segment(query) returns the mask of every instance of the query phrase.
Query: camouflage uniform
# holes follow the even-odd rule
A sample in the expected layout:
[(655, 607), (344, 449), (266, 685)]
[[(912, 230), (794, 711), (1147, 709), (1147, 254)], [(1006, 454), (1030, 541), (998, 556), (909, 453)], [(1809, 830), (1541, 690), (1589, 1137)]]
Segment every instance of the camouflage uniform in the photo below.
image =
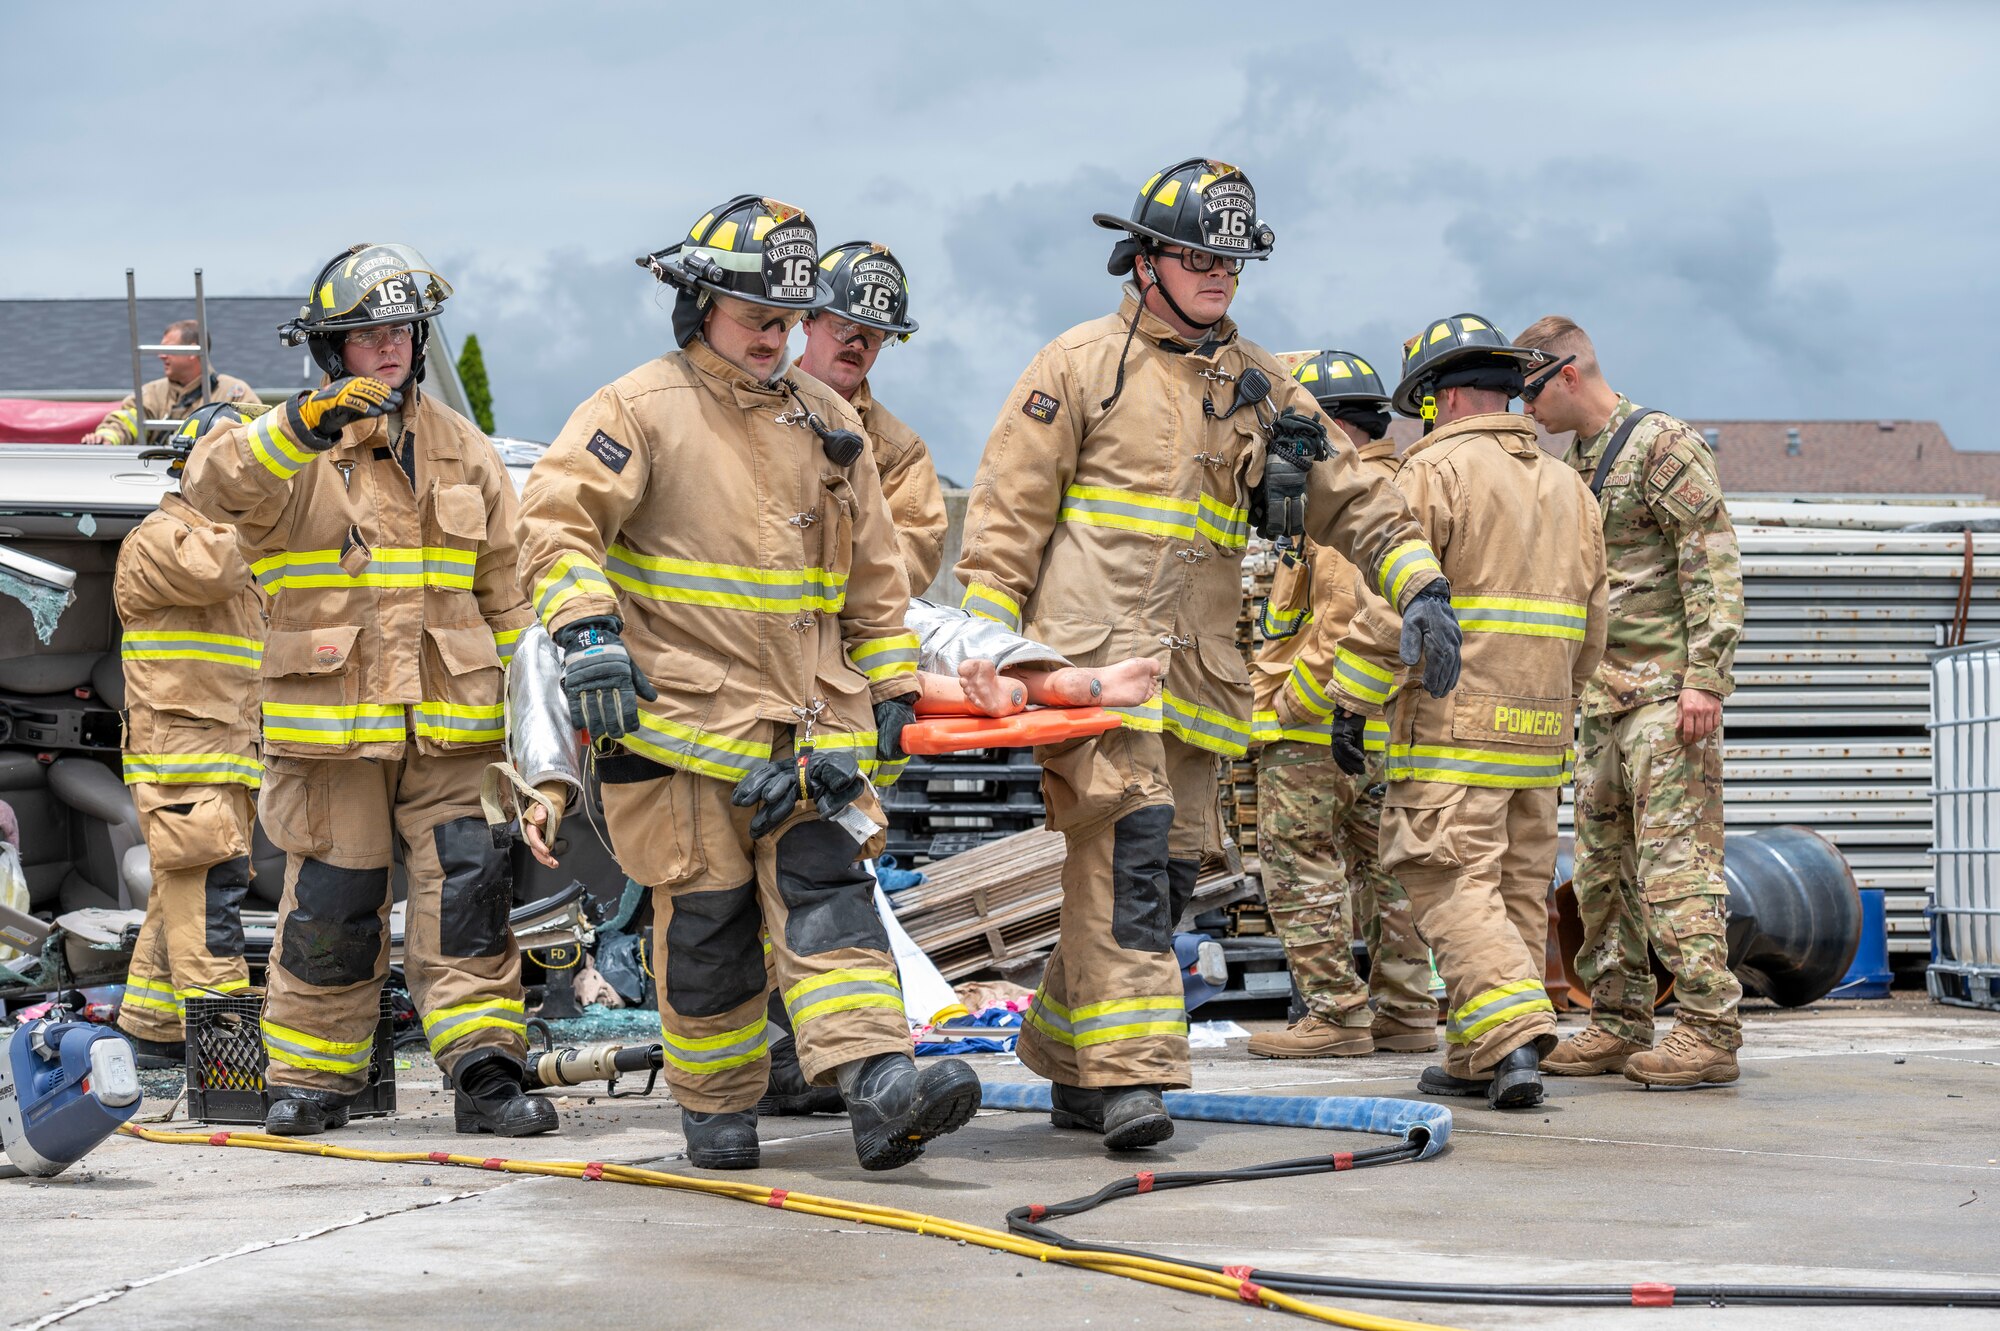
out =
[[(1370, 751), (1368, 772), (1357, 778), (1339, 770), (1326, 746), (1286, 739), (1263, 747), (1258, 760), (1259, 836), (1265, 898), (1280, 935), (1294, 979), (1309, 1010), (1330, 1024), (1367, 1030), (1371, 1025), (1370, 994), (1375, 995), (1381, 1019), (1430, 1031), (1436, 1026), (1437, 1005), (1430, 995), (1428, 950), (1417, 935), (1408, 897), (1396, 878), (1381, 869), (1378, 858), (1379, 827), (1386, 782), (1382, 752)], [(1361, 919), (1371, 963), (1370, 980), (1363, 983), (1354, 966), (1351, 947), (1356, 915)]]
[[(1628, 1042), (1652, 1044), (1655, 987), (1646, 955), (1648, 942), (1673, 975), (1681, 1023), (1723, 1051), (1740, 1047), (1739, 983), (1727, 967), (1724, 929), (1722, 728), (1695, 745), (1683, 745), (1676, 736), (1679, 692), (1688, 687), (1725, 697), (1733, 690), (1730, 669), (1744, 614), (1738, 548), (1711, 453), (1690, 426), (1656, 414), (1638, 425), (1606, 479), (1600, 498), (1610, 579), (1610, 636), (1602, 664), (1583, 693), (1577, 776), (1577, 863), (1574, 886), (1586, 936), (1575, 960), (1579, 978), (1591, 990), (1593, 1022)], [(1624, 397), (1597, 435), (1573, 442), (1567, 459), (1584, 477), (1592, 476), (1611, 437), (1636, 408)]]

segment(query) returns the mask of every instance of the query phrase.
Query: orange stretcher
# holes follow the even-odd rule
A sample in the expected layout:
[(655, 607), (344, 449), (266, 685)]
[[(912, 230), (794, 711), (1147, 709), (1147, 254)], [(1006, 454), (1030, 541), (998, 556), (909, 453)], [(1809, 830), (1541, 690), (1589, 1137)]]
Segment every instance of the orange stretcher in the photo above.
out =
[(903, 727), (900, 743), (905, 752), (914, 755), (930, 755), (986, 748), (1031, 747), (1102, 734), (1123, 724), (1119, 714), (1101, 707), (1033, 708), (1004, 718), (972, 714), (943, 714), (920, 704), (920, 719)]

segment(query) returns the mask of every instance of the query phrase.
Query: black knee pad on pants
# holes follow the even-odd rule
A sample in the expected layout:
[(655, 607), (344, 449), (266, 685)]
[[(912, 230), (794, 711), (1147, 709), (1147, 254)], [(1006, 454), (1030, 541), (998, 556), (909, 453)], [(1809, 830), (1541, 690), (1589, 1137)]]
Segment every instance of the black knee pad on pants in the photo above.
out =
[(240, 857), (210, 866), (205, 879), (205, 946), (212, 956), (240, 957), (244, 954), (245, 941), (241, 918), (241, 908), (249, 887), (250, 863), (247, 857)]
[(454, 957), (491, 957), (505, 952), (513, 888), (509, 849), (495, 846), (488, 825), (480, 818), (467, 816), (435, 827), (434, 841), (442, 873), (439, 946), (442, 955)]
[(764, 992), (767, 982), (762, 950), (761, 921), (754, 881), (739, 888), (675, 895), (666, 935), (665, 997), (675, 1011), (690, 1018), (722, 1014)]
[(853, 859), (857, 844), (845, 830), (823, 820), (797, 824), (780, 839), (776, 854), (776, 884), (788, 913), (785, 932), (787, 945), (796, 956), (811, 956), (847, 947), (889, 951), (890, 941), (873, 901), (873, 879)]
[(1168, 928), (1170, 935), (1193, 900), (1199, 875), (1201, 863), (1199, 859), (1170, 859), (1168, 863), (1169, 909)]
[(284, 921), (280, 965), (304, 983), (322, 988), (360, 983), (373, 978), (384, 940), (379, 912), (389, 890), (389, 868), (345, 869), (306, 857), (301, 861), (293, 888), (295, 907)]
[(1159, 805), (1138, 810), (1118, 820), (1113, 827), (1112, 877), (1113, 895), (1112, 929), (1114, 941), (1122, 948), (1152, 952), (1171, 951), (1174, 918), (1171, 914), (1168, 838), (1174, 815), (1173, 806)]

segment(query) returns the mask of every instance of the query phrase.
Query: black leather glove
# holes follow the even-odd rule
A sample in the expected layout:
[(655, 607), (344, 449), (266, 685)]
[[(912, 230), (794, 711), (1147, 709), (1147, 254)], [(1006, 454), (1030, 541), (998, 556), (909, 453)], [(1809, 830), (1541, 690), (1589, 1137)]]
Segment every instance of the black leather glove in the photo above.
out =
[(772, 832), (789, 817), (801, 797), (800, 780), (796, 758), (781, 760), (767, 760), (754, 767), (736, 786), (731, 798), (736, 807), (761, 806), (752, 818), (749, 829), (753, 839), (762, 838)]
[(338, 442), (342, 429), (354, 421), (385, 414), (402, 405), (403, 393), (381, 380), (363, 376), (349, 376), (334, 380), (321, 388), (289, 398), (285, 406), (289, 431), (300, 445), (316, 452), (323, 452)]
[(900, 739), (903, 729), (915, 719), (913, 694), (874, 703), (873, 714), (878, 737), (877, 755), (880, 760), (887, 762), (899, 761), (906, 756), (901, 747)]
[(857, 760), (850, 750), (823, 754), (815, 752), (808, 761), (806, 771), (806, 786), (821, 818), (830, 820), (855, 801), (867, 790), (869, 783), (860, 773)]
[(615, 739), (639, 729), (637, 699), (657, 700), (657, 692), (633, 662), (620, 636), (622, 624), (617, 618), (601, 617), (572, 622), (554, 636), (563, 653), (561, 682), (573, 724), (594, 738)]
[(1274, 449), (1267, 454), (1262, 481), (1251, 490), (1249, 510), (1252, 524), (1260, 534), (1273, 539), (1303, 536), (1305, 529), (1305, 512), (1308, 471)]
[(1303, 470), (1316, 463), (1327, 460), (1332, 454), (1326, 429), (1320, 419), (1293, 408), (1287, 408), (1276, 417), (1268, 428), (1271, 451), (1280, 455)]
[(1363, 742), (1366, 721), (1363, 716), (1336, 707), (1331, 720), (1331, 750), (1336, 764), (1342, 772), (1357, 777), (1365, 772), (1367, 763)]
[(1425, 586), (1412, 600), (1404, 612), (1399, 654), (1404, 665), (1414, 665), (1421, 659), (1423, 663), (1422, 686), (1433, 698), (1442, 698), (1454, 688), (1460, 676), (1462, 634), (1450, 601), (1450, 587), (1442, 577)]

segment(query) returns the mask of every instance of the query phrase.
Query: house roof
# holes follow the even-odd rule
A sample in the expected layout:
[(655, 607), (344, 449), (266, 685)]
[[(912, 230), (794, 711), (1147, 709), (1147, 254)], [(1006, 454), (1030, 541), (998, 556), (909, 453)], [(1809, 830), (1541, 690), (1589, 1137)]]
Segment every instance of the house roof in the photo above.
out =
[[(1732, 495), (1870, 495), (1975, 496), (2000, 500), (2000, 452), (1956, 450), (1938, 422), (1911, 420), (1696, 420), (1689, 423), (1712, 437), (1725, 491)], [(1421, 423), (1399, 417), (1392, 422), (1391, 433), (1401, 452), (1421, 436)], [(1542, 437), (1543, 447), (1559, 455), (1567, 448), (1569, 436)], [(1790, 453), (1792, 431), (1797, 431), (1797, 454)]]
[[(127, 307), (123, 299), (0, 299), (0, 397), (117, 398), (132, 391), (131, 345)], [(276, 328), (299, 313), (299, 301), (291, 297), (210, 297), (205, 300), (214, 369), (243, 379), (269, 402), (318, 384), (322, 376), (304, 349), (282, 346)], [(191, 298), (143, 298), (138, 301), (139, 334), (144, 344), (155, 344), (170, 323), (196, 315)], [(446, 340), (440, 338), (426, 359), (426, 385), (459, 410), (465, 409)], [(150, 353), (142, 358), (142, 376), (148, 380), (161, 376), (160, 362)]]

